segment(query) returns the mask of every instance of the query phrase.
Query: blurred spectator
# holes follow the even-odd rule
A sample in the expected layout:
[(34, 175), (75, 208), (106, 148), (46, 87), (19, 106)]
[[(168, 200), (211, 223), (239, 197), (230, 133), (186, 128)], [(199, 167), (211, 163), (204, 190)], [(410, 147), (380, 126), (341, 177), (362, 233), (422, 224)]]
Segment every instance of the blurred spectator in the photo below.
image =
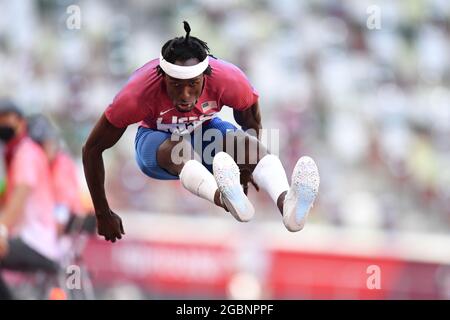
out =
[[(5, 203), (0, 215), (0, 269), (8, 269), (20, 271), (43, 271), (50, 274), (55, 274), (58, 270), (58, 266), (53, 260), (58, 256), (56, 222), (54, 218), (54, 200), (47, 158), (41, 148), (28, 137), (26, 129), (26, 122), (21, 112), (15, 105), (3, 99), (0, 103), (0, 138), (5, 144), (5, 159), (7, 170), (7, 182)], [(5, 285), (0, 274), (0, 290), (0, 299), (12, 298)]]
[(76, 165), (69, 154), (61, 147), (59, 136), (56, 129), (48, 119), (42, 115), (31, 116), (27, 119), (28, 125), (28, 133), (31, 138), (43, 148), (48, 159), (51, 174), (53, 191), (56, 207), (56, 216), (59, 223), (63, 226), (68, 222), (70, 215), (80, 215), (84, 214), (81, 199), (81, 193), (80, 184), (78, 180)]

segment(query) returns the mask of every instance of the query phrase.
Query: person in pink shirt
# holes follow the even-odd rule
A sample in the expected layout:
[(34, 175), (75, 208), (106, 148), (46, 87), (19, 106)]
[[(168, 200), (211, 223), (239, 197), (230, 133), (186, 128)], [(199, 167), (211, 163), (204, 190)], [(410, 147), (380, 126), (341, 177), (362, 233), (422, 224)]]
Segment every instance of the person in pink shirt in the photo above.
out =
[[(115, 145), (130, 124), (139, 123), (139, 128), (135, 139), (136, 161), (142, 172), (151, 178), (166, 180), (180, 180), (183, 187), (195, 195), (227, 210), (240, 222), (250, 221), (254, 214), (254, 208), (247, 197), (248, 183), (267, 191), (277, 206), (289, 231), (301, 231), (318, 192), (319, 178), (317, 167), (311, 158), (303, 157), (299, 159), (292, 175), (292, 182), (290, 186), (284, 169), (278, 157), (270, 153), (258, 139), (262, 127), (260, 109), (258, 100), (259, 96), (244, 73), (235, 65), (210, 55), (207, 43), (190, 35), (191, 29), (188, 23), (184, 22), (185, 36), (169, 40), (162, 47), (159, 58), (152, 60), (134, 72), (125, 86), (115, 97), (93, 129), (83, 148), (83, 163), (86, 178), (93, 202), (97, 219), (98, 233), (113, 242), (123, 237), (124, 229), (120, 217), (110, 209), (104, 189), (104, 168), (102, 156), (103, 151)], [(225, 106), (231, 107), (236, 121), (245, 132), (237, 129), (234, 125), (219, 118), (216, 114)]]
[[(58, 265), (54, 261), (58, 255), (56, 221), (54, 217), (54, 208), (55, 204), (51, 182), (51, 177), (46, 155), (40, 147), (28, 137), (26, 129), (26, 122), (21, 112), (15, 105), (3, 99), (0, 103), (0, 138), (5, 145), (5, 160), (7, 171), (7, 182), (4, 206), (0, 212), (0, 269), (10, 269), (20, 271), (36, 271), (40, 270), (52, 274), (58, 273)], [(0, 299), (7, 299), (12, 297), (0, 275)]]
[(76, 215), (81, 216), (85, 214), (82, 202), (80, 185), (77, 171), (77, 167), (74, 161), (67, 151), (61, 146), (60, 138), (55, 127), (45, 116), (41, 114), (27, 117), (28, 129), (28, 134), (35, 142), (41, 146), (47, 156), (51, 175), (53, 191), (56, 207), (55, 212), (58, 222), (62, 225), (66, 224), (71, 216)]
[(80, 215), (84, 213), (81, 201), (80, 187), (77, 172), (77, 168), (72, 158), (64, 151), (60, 150), (55, 156), (53, 160), (50, 164), (51, 174), (52, 172), (54, 190), (55, 200), (57, 204), (61, 204), (67, 207), (69, 212), (76, 215)]

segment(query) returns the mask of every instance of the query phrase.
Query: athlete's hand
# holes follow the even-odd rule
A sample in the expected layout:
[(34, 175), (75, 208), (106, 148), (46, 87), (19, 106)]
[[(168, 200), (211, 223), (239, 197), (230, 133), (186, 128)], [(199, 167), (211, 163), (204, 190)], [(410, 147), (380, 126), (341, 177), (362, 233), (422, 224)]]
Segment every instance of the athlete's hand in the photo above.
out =
[(97, 222), (97, 230), (99, 235), (104, 237), (106, 241), (110, 241), (113, 243), (118, 239), (120, 240), (125, 233), (124, 230), (121, 218), (117, 214), (110, 210), (110, 212), (105, 214), (96, 214)]
[(253, 179), (252, 173), (248, 170), (241, 170), (240, 175), (240, 182), (243, 187), (243, 190), (246, 196), (248, 193), (248, 183), (250, 182), (255, 188), (259, 193), (259, 187), (255, 182)]

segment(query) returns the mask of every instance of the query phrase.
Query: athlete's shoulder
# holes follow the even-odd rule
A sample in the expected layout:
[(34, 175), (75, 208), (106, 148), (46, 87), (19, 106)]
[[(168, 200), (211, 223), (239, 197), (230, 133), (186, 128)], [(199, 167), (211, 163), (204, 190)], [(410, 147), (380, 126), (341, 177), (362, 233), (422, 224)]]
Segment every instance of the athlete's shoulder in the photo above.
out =
[(156, 67), (160, 64), (158, 59), (154, 59), (135, 71), (130, 77), (125, 85), (114, 98), (112, 102), (105, 111), (105, 115), (110, 122), (117, 127), (122, 128), (142, 120), (146, 117), (151, 116), (156, 102), (161, 97), (162, 93), (161, 85), (162, 81), (162, 76), (158, 75)]
[(138, 69), (133, 72), (124, 86), (121, 91), (121, 95), (125, 96), (130, 99), (133, 98), (138, 100), (143, 96), (147, 96), (159, 90), (162, 78), (157, 72), (156, 68), (159, 64), (159, 59), (155, 59), (150, 61)]
[(212, 83), (212, 87), (219, 88), (219, 91), (226, 90), (233, 90), (232, 91), (236, 90), (240, 91), (249, 89), (254, 90), (252, 84), (247, 76), (239, 67), (232, 63), (221, 59), (210, 58), (210, 65), (212, 69), (212, 73), (210, 77)]
[(152, 78), (150, 79), (158, 78), (157, 69), (158, 64), (159, 66), (159, 59), (152, 59), (139, 68), (133, 72), (129, 79), (129, 82), (132, 82), (140, 80), (147, 78)]
[(258, 98), (258, 94), (251, 84), (248, 78), (240, 68), (233, 64), (224, 60), (211, 58), (210, 63), (212, 69), (212, 73), (210, 77), (211, 81), (208, 82), (208, 88), (219, 96), (221, 104), (231, 106), (238, 110), (243, 110), (254, 104)]

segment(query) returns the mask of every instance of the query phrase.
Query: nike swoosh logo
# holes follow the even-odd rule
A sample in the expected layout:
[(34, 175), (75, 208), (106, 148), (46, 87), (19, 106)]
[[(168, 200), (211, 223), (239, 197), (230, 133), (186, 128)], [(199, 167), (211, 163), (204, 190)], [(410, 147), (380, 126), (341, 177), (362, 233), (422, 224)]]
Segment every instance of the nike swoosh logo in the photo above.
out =
[(160, 116), (163, 115), (172, 110), (176, 108), (171, 108), (171, 109), (161, 112), (160, 111)]

